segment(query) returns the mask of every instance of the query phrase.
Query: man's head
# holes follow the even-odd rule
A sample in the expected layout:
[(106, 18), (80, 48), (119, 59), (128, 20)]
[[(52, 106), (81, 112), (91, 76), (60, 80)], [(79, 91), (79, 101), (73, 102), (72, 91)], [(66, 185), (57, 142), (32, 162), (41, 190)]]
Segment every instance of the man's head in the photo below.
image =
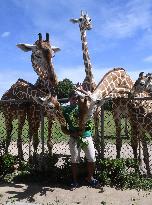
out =
[(76, 104), (77, 102), (78, 97), (75, 91), (71, 91), (69, 94), (69, 100), (70, 104)]

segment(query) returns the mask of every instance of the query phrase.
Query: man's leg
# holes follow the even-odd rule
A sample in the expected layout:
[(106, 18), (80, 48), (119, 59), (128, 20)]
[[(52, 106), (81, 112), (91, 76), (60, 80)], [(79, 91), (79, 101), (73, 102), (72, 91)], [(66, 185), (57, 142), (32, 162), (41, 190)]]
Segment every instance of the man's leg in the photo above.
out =
[(75, 184), (78, 180), (78, 167), (77, 163), (72, 163), (72, 175), (73, 181)]
[(72, 168), (72, 172), (73, 182), (76, 183), (77, 183), (78, 179), (78, 165), (80, 158), (80, 150), (77, 146), (77, 143), (76, 138), (75, 140), (72, 136), (71, 138), (70, 136), (69, 145), (71, 156)]
[(93, 178), (93, 177), (95, 170), (95, 163), (93, 162), (87, 162), (87, 167), (88, 175), (86, 179), (87, 181), (91, 181)]
[(85, 154), (88, 162), (87, 165), (88, 176), (86, 177), (86, 181), (88, 181), (91, 186), (95, 187), (98, 183), (99, 182), (95, 179), (94, 178), (93, 176), (95, 171), (95, 160), (96, 162), (95, 155), (95, 150), (93, 141), (92, 137), (88, 137), (90, 138), (86, 138), (87, 142), (88, 142), (88, 146), (84, 149)]

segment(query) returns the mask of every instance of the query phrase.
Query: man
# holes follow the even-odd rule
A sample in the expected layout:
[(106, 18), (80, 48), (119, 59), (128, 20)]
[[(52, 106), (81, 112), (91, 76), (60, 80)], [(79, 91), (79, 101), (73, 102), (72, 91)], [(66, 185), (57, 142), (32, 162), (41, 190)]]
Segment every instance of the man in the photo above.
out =
[[(70, 105), (65, 107), (63, 110), (63, 113), (67, 123), (68, 131), (69, 136), (70, 134), (69, 146), (71, 155), (72, 169), (73, 182), (71, 185), (72, 189), (78, 187), (78, 164), (80, 159), (80, 155), (81, 147), (85, 153), (85, 154), (87, 161), (87, 167), (88, 175), (85, 180), (93, 187), (97, 186), (98, 182), (97, 180), (93, 178), (95, 167), (95, 160), (96, 162), (95, 155), (95, 150), (92, 137), (92, 133), (91, 128), (92, 124), (91, 120), (87, 123), (85, 131), (82, 134), (82, 136), (79, 136), (79, 121), (78, 123), (79, 117), (79, 112), (78, 101), (77, 96), (74, 91), (70, 93), (69, 98)], [(67, 129), (66, 129), (62, 127), (62, 131), (67, 134)], [(83, 147), (81, 146), (83, 143)]]

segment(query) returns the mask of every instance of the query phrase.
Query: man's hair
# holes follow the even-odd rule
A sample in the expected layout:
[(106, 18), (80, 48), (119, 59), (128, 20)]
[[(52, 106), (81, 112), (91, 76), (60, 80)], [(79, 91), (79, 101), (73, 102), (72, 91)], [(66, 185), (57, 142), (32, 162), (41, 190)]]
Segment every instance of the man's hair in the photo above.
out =
[(73, 97), (77, 97), (77, 95), (75, 91), (74, 90), (69, 93), (69, 98)]

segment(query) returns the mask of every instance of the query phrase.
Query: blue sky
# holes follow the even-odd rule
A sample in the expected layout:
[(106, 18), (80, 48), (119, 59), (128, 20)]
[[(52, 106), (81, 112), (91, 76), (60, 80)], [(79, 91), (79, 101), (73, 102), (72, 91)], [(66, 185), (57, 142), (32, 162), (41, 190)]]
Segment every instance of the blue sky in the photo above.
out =
[(75, 0), (8, 0), (4, 1), (1, 1), (0, 12), (1, 25), (0, 28), (0, 54), (1, 58), (0, 65), (0, 96), (14, 83), (16, 82), (19, 77), (32, 83), (36, 82), (37, 76), (35, 72), (34, 72), (30, 61), (31, 53), (25, 53), (16, 47), (16, 43), (33, 43), (37, 40), (37, 35), (40, 31), (44, 36), (46, 32), (50, 32), (51, 43), (55, 46), (60, 47), (61, 51), (57, 53), (53, 60), (55, 69), (59, 80), (63, 80), (65, 77), (71, 79), (74, 83), (78, 82), (82, 82), (85, 76), (82, 54), (80, 35), (80, 32), (77, 24), (75, 25), (68, 20), (71, 18), (79, 18), (81, 10), (86, 10), (92, 19), (93, 29), (87, 32), (87, 36), (90, 56), (93, 68), (93, 74), (97, 83), (107, 71), (114, 67), (124, 67), (134, 81), (138, 77), (139, 71), (152, 72), (152, 0)]

